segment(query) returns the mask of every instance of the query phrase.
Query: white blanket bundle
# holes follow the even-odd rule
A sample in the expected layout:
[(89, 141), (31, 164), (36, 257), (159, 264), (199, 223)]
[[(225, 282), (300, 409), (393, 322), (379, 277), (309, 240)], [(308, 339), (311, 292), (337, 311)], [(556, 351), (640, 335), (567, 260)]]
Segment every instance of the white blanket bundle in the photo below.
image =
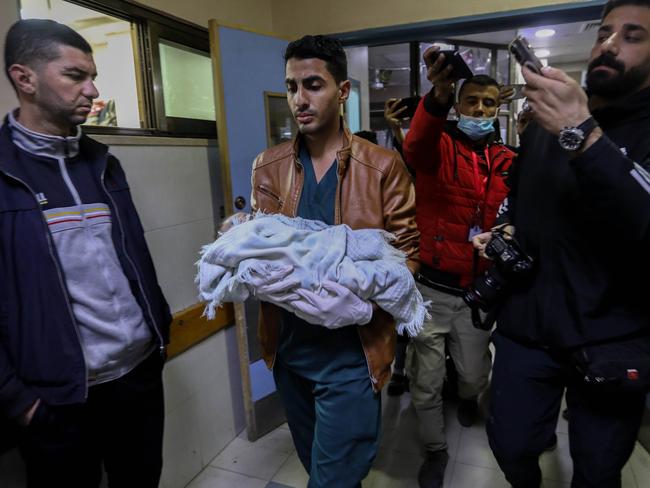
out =
[(254, 274), (260, 275), (269, 270), (289, 266), (293, 267), (294, 276), (303, 288), (318, 292), (322, 281), (329, 280), (344, 286), (362, 299), (373, 302), (393, 316), (399, 333), (406, 331), (411, 337), (418, 334), (428, 314), (423, 299), (407, 266), (404, 254), (389, 244), (395, 238), (385, 231), (374, 229), (352, 230), (346, 225), (329, 226), (317, 221), (258, 213), (253, 219), (234, 226), (211, 244), (203, 247), (198, 265), (197, 281), (202, 299), (208, 302), (205, 312), (209, 319), (214, 317), (216, 308), (224, 302), (241, 302), (256, 294), (249, 277)]

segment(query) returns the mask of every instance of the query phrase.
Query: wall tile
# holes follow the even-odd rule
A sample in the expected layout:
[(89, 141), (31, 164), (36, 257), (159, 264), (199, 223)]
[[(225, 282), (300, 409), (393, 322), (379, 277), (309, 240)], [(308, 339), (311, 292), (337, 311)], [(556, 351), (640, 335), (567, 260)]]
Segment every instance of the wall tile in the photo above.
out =
[(145, 235), (155, 265), (159, 283), (170, 305), (172, 312), (176, 312), (193, 305), (199, 302), (198, 291), (194, 281), (196, 273), (195, 263), (199, 258), (199, 251), (203, 245), (212, 242), (213, 236), (213, 229), (211, 220), (198, 221), (148, 232)]
[(208, 147), (186, 146), (112, 146), (110, 150), (121, 162), (126, 174), (135, 204), (146, 231), (162, 228), (199, 220), (213, 220), (213, 211), (209, 164), (219, 164), (209, 160), (209, 151)]
[(163, 467), (162, 478), (167, 488), (182, 488), (192, 480), (203, 468), (200, 450), (200, 445), (198, 433), (198, 427), (193, 420), (198, 418), (196, 401), (192, 398), (182, 404), (174, 411), (166, 415), (165, 422), (165, 431), (163, 453)]

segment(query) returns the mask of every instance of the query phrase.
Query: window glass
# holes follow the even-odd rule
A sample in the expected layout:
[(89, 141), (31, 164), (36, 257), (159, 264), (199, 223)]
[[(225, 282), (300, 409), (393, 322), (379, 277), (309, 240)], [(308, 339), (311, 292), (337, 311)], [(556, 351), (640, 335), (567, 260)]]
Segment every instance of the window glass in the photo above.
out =
[(496, 79), (499, 84), (505, 85), (510, 83), (510, 56), (506, 50), (499, 49), (497, 52), (497, 64)]
[(213, 77), (211, 59), (209, 54), (164, 40), (159, 43), (165, 110), (165, 116), (211, 121), (215, 121), (215, 111)]
[(502, 141), (507, 142), (509, 141), (508, 136), (510, 120), (508, 116), (509, 115), (498, 116), (499, 123), (500, 135)]
[(354, 133), (361, 130), (361, 105), (360, 82), (351, 78), (351, 87), (348, 99), (346, 103), (346, 111), (345, 109), (347, 123), (348, 127), (352, 133)]
[(93, 55), (98, 71), (96, 82), (99, 96), (94, 102), (92, 111), (88, 118), (86, 125), (117, 126), (128, 128), (139, 128), (143, 125), (138, 100), (138, 89), (136, 75), (133, 34), (135, 26), (130, 22), (60, 0), (21, 0), (21, 18), (48, 18), (67, 25), (76, 31), (86, 39), (93, 49)]
[(379, 145), (390, 145), (388, 127), (384, 119), (384, 107), (385, 101), (391, 98), (404, 98), (410, 96), (410, 52), (408, 43), (372, 47), (368, 47), (368, 62), (370, 113), (370, 129), (377, 132)]
[(492, 50), (487, 48), (471, 47), (459, 45), (458, 48), (460, 54), (474, 75), (484, 75), (491, 76), (492, 58)]

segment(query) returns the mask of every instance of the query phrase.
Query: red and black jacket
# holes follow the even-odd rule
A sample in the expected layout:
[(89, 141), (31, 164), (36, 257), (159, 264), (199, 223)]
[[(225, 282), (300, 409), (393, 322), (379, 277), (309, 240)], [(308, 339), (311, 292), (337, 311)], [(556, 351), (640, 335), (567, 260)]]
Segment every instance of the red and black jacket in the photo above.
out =
[[(486, 230), (493, 226), (498, 208), (508, 193), (506, 179), (515, 153), (498, 141), (497, 133), (487, 144), (477, 145), (456, 127), (455, 123), (445, 120), (450, 107), (436, 107), (428, 97), (423, 98), (416, 111), (404, 144), (403, 151), (405, 162), (417, 172), (415, 177), (417, 223), (420, 234), (420, 260), (423, 265), (422, 271), (428, 278), (444, 286), (459, 289), (470, 284), (474, 276), (474, 251), (468, 238), (471, 227), (477, 227)], [(487, 267), (487, 262), (481, 258), (479, 271)]]

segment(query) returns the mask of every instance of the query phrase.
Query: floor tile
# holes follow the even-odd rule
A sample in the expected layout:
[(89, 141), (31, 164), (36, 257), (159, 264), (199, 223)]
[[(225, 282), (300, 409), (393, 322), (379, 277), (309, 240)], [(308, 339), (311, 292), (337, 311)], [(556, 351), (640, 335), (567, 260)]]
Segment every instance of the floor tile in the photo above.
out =
[(650, 480), (645, 480), (643, 485), (638, 483), (634, 474), (631, 467), (631, 463), (629, 461), (624, 468), (622, 472), (622, 488), (644, 488), (650, 486)]
[(422, 461), (421, 455), (411, 455), (407, 453), (383, 449), (379, 452), (368, 477), (363, 484), (363, 488), (412, 488), (417, 486), (417, 473)]
[[(543, 480), (541, 488), (570, 488), (570, 483), (561, 482), (557, 481), (549, 480)], [(629, 488), (625, 486), (624, 486), (621, 488)]]
[(245, 440), (239, 438), (235, 438), (228, 447), (224, 450), (210, 463), (212, 466), (270, 481), (273, 476), (289, 457), (290, 455), (286, 450), (263, 447)]
[(511, 485), (506, 481), (504, 476), (500, 470), (487, 468), (478, 466), (467, 465), (456, 461), (454, 469), (453, 476), (449, 488), (510, 488)]
[(262, 437), (253, 443), (256, 446), (280, 451), (289, 454), (295, 451), (293, 440), (289, 429), (277, 428), (276, 429)]
[[(399, 397), (383, 397), (383, 432), (378, 455), (367, 478), (362, 483), (363, 488), (417, 488), (417, 474), (424, 457), (418, 436), (418, 425), (417, 416), (407, 393)], [(305, 488), (309, 478), (298, 458), (288, 428), (286, 423), (253, 444), (242, 438), (236, 438), (212, 463), (211, 469), (224, 476), (223, 471), (244, 474), (252, 478), (252, 483), (262, 480), (272, 480), (262, 486), (270, 488)], [(456, 405), (449, 401), (445, 409), (446, 434), (450, 453), (450, 459), (445, 476), (444, 488), (510, 488), (490, 451), (483, 420), (469, 428), (460, 427), (456, 418)], [(572, 474), (572, 465), (568, 447), (567, 423), (561, 419), (558, 423), (558, 446), (555, 451), (544, 453), (539, 459), (544, 478), (542, 488), (569, 488)], [(650, 455), (638, 444), (632, 457), (622, 474), (622, 488), (638, 488), (650, 486)], [(211, 484), (199, 485), (192, 484), (187, 488), (209, 488)], [(231, 487), (224, 481), (219, 487)], [(238, 482), (237, 488), (249, 487)]]
[(568, 423), (566, 419), (562, 416), (562, 414), (566, 408), (566, 400), (564, 396), (563, 397), (560, 412), (557, 425), (556, 432), (567, 434), (568, 434)]
[(274, 482), (295, 488), (303, 488), (308, 485), (309, 477), (300, 461), (296, 452), (293, 452), (280, 468), (274, 475), (272, 479)]
[(629, 463), (630, 466), (638, 487), (643, 488), (650, 486), (650, 454), (637, 442)]
[(267, 485), (267, 481), (224, 470), (210, 466), (207, 466), (186, 488), (265, 488)]
[(455, 460), (459, 463), (492, 469), (498, 469), (498, 465), (490, 448), (485, 430), (484, 424), (480, 423), (468, 428), (462, 428), (458, 450)]
[(555, 450), (543, 453), (540, 457), (540, 467), (542, 471), (542, 475), (545, 479), (567, 483), (571, 481), (573, 473), (573, 467), (570, 455), (568, 435), (561, 433), (557, 433), (557, 446)]

